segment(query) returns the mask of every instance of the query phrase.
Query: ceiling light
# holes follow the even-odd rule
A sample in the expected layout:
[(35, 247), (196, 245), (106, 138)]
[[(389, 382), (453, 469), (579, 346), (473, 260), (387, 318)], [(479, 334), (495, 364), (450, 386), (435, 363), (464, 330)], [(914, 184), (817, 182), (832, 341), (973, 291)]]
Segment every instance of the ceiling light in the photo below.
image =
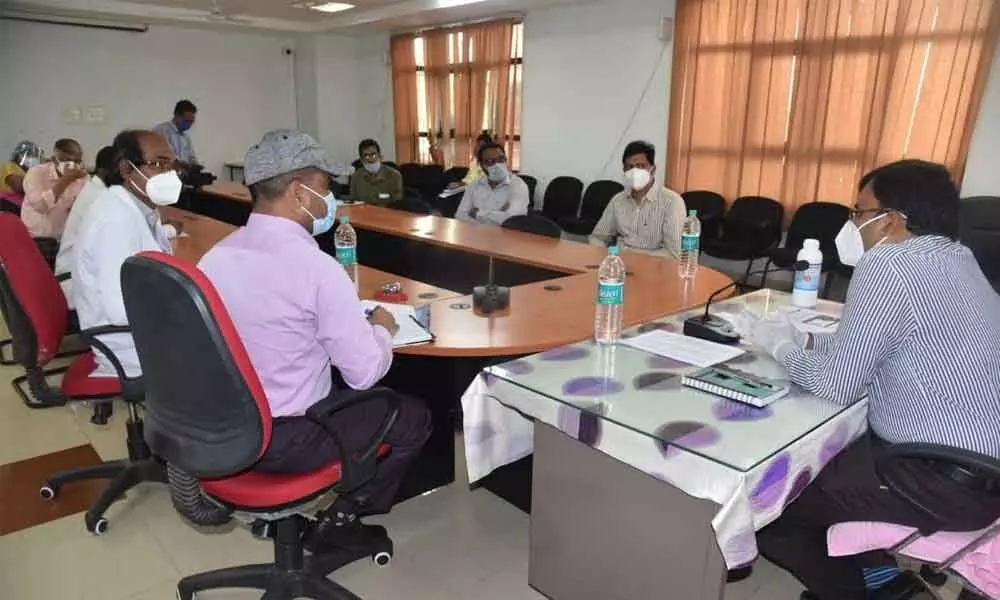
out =
[(335, 13), (345, 11), (356, 7), (355, 5), (341, 2), (327, 2), (319, 4), (313, 4), (307, 5), (310, 9), (326, 13)]

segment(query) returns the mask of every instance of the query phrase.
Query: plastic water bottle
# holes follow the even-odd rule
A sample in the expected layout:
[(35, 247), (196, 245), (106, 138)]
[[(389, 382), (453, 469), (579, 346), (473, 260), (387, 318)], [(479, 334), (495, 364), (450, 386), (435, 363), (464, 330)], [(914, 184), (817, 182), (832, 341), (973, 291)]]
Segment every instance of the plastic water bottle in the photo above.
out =
[(792, 300), (793, 305), (802, 308), (813, 308), (817, 303), (819, 285), (822, 271), (823, 257), (818, 239), (806, 239), (801, 250), (797, 253), (797, 261), (805, 261), (809, 263), (809, 269), (795, 272)]
[(348, 275), (352, 282), (357, 283), (357, 236), (348, 216), (341, 216), (340, 223), (335, 232), (334, 237), (336, 259), (342, 266)]
[(695, 277), (698, 269), (699, 262), (701, 227), (700, 220), (698, 219), (696, 210), (689, 210), (688, 215), (685, 219), (682, 226), (681, 245), (681, 249), (679, 265), (679, 276), (686, 279), (691, 279)]
[(608, 255), (600, 265), (598, 273), (598, 285), (595, 321), (595, 340), (600, 344), (615, 344), (621, 336), (623, 315), (624, 291), (626, 272), (625, 264), (619, 255), (619, 249), (616, 245), (608, 248)]

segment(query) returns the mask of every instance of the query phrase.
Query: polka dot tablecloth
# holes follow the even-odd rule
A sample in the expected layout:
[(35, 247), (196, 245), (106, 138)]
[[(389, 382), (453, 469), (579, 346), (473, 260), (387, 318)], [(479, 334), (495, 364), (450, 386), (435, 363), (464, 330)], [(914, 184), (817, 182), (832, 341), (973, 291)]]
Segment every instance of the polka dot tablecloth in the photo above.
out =
[[(754, 532), (775, 520), (834, 456), (866, 430), (867, 404), (864, 400), (848, 407), (833, 406), (794, 386), (788, 396), (761, 410), (681, 386), (681, 376), (696, 369), (684, 363), (622, 346), (609, 349), (585, 342), (490, 368), (475, 379), (463, 396), (465, 445), (469, 479), (474, 483), (494, 470), (531, 454), (534, 420), (551, 424), (575, 439), (695, 496), (713, 501), (720, 507), (712, 523), (728, 567), (735, 568), (752, 563), (757, 555)], [(736, 361), (737, 367), (769, 378), (781, 378), (784, 372), (772, 359), (749, 352)], [(687, 315), (683, 314), (643, 328), (671, 331)]]

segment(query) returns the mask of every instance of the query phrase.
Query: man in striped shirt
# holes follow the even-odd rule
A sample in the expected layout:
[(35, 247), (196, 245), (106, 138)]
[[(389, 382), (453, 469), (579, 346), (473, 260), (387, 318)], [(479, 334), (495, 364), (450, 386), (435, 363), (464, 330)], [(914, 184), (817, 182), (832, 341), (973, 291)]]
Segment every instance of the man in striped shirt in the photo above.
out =
[(619, 246), (636, 251), (679, 258), (681, 246), (681, 229), (687, 213), (683, 197), (655, 182), (655, 147), (647, 142), (635, 141), (627, 145), (623, 155), (623, 165), (626, 188), (611, 200), (591, 234), (593, 241), (606, 245), (613, 243), (616, 239)]
[[(1000, 301), (969, 250), (957, 241), (959, 193), (944, 166), (909, 159), (881, 167), (862, 178), (858, 202), (836, 243), (843, 262), (856, 265), (838, 330), (832, 334), (801, 335), (782, 317), (766, 319), (754, 325), (749, 337), (785, 366), (793, 382), (830, 401), (846, 405), (868, 395), (870, 432), (837, 456), (776, 522), (758, 532), (758, 546), (765, 557), (794, 574), (808, 589), (803, 598), (834, 600), (910, 598), (923, 588), (917, 576), (901, 573), (885, 552), (843, 559), (827, 556), (826, 531), (830, 525), (850, 521), (876, 521), (931, 528), (936, 522), (886, 489), (874, 471), (875, 459), (888, 444), (915, 443), (942, 445), (1000, 458)], [(965, 530), (983, 528), (1000, 515), (1000, 486), (982, 476), (937, 461), (899, 461), (895, 468), (916, 497), (937, 514), (946, 516), (945, 529)]]

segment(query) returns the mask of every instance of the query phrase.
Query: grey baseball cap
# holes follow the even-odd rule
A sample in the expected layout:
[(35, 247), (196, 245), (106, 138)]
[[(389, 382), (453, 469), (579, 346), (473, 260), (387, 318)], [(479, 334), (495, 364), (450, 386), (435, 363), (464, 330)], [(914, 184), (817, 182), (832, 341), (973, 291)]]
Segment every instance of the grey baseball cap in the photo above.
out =
[(244, 177), (246, 185), (250, 185), (301, 169), (315, 168), (335, 176), (344, 174), (344, 166), (330, 161), (324, 148), (311, 136), (301, 131), (290, 129), (280, 129), (267, 132), (260, 141), (249, 149), (244, 159)]

